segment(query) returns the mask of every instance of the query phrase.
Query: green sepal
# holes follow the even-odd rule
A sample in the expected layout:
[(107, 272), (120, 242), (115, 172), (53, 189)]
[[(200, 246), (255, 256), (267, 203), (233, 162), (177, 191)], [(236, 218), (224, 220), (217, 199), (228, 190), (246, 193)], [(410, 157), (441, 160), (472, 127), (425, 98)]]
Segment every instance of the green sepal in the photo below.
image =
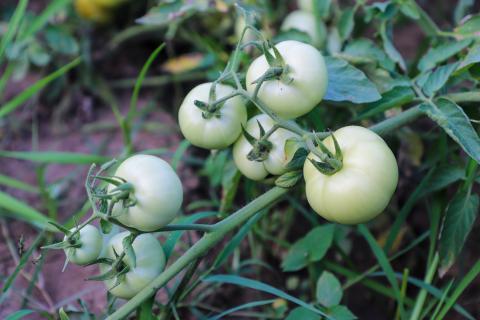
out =
[(197, 100), (194, 100), (194, 105), (204, 112), (207, 111), (208, 105), (207, 103)]
[(333, 158), (334, 156), (332, 152), (326, 147), (317, 135), (314, 135), (315, 142), (322, 152), (328, 156), (328, 158)]
[(343, 161), (343, 155), (340, 147), (337, 140), (332, 131), (331, 135), (334, 143), (335, 149), (335, 159), (340, 160), (338, 161)]
[(72, 245), (67, 238), (67, 240), (66, 240), (56, 243), (44, 246), (41, 247), (42, 250), (54, 250), (63, 249), (67, 249), (72, 247)]
[(326, 175), (333, 175), (338, 170), (329, 164), (325, 162), (320, 162), (310, 158), (308, 159), (314, 166), (314, 167), (322, 173)]
[(290, 162), (286, 165), (287, 170), (295, 170), (303, 168), (304, 163), (309, 153), (308, 149), (302, 148), (298, 148), (295, 152)]
[(97, 175), (93, 178), (104, 181), (108, 183), (116, 186), (120, 186), (121, 184), (126, 183), (126, 182), (127, 181), (122, 178), (114, 176), (103, 176)]
[(242, 129), (242, 133), (246, 139), (250, 144), (251, 146), (255, 146), (257, 139), (250, 134), (244, 127), (242, 123), (241, 127)]
[(264, 137), (266, 132), (265, 131), (265, 130), (261, 124), (259, 120), (257, 120), (257, 123), (259, 127), (260, 135), (260, 139)]
[(257, 79), (252, 82), (252, 84), (257, 84), (261, 82), (270, 80), (279, 79), (279, 77), (283, 74), (284, 70), (284, 68), (280, 67), (270, 67), (266, 72)]
[(71, 231), (65, 227), (53, 221), (48, 221), (48, 223), (52, 225), (56, 228), (61, 232), (62, 232), (66, 235), (69, 236), (71, 233)]
[(267, 42), (263, 42), (262, 47), (263, 48), (263, 52), (267, 61), (270, 66), (275, 66), (275, 58), (269, 51), (270, 44)]
[(274, 51), (275, 57), (275, 66), (278, 66), (283, 68), (286, 65), (284, 60), (282, 56), (278, 50), (275, 46), (272, 46), (272, 50)]
[(123, 249), (125, 253), (133, 268), (137, 267), (136, 266), (136, 257), (132, 244), (135, 239), (136, 235), (135, 235), (131, 233), (131, 234), (126, 237), (122, 240)]
[(295, 171), (291, 171), (284, 174), (279, 177), (275, 180), (275, 185), (284, 188), (290, 188), (296, 185), (298, 182), (303, 176), (302, 170), (299, 170)]
[(104, 171), (107, 170), (115, 164), (116, 164), (118, 160), (117, 159), (113, 159), (101, 165), (100, 170), (100, 171)]
[(110, 269), (103, 273), (98, 275), (87, 278), (87, 280), (92, 281), (102, 281), (112, 279), (116, 277), (118, 273), (118, 271), (114, 268), (110, 268)]
[(213, 82), (211, 86), (210, 85), (209, 94), (209, 104), (217, 100), (216, 91), (216, 82)]
[(267, 140), (263, 139), (257, 141), (250, 152), (247, 155), (247, 159), (250, 161), (255, 161), (260, 162), (265, 161), (268, 157), (268, 155), (273, 146), (271, 142)]
[(126, 267), (119, 272), (118, 273), (116, 277), (116, 280), (113, 286), (108, 289), (109, 290), (111, 290), (118, 286), (121, 282), (125, 280), (126, 274), (129, 270), (129, 269), (130, 268)]
[(92, 262), (89, 263), (84, 265), (84, 266), (88, 266), (96, 264), (104, 264), (111, 265), (116, 261), (110, 258), (102, 257), (100, 258), (98, 258)]

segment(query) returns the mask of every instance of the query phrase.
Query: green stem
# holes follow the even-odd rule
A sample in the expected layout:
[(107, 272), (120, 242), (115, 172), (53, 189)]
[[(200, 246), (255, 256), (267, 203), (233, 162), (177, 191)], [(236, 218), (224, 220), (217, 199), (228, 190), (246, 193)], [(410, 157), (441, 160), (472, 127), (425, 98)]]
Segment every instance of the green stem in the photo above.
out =
[(194, 260), (200, 257), (204, 254), (214, 245), (223, 239), (226, 234), (247, 221), (251, 217), (264, 208), (270, 205), (282, 196), (287, 193), (288, 189), (274, 187), (265, 193), (225, 219), (215, 224), (215, 231), (205, 235), (161, 274), (124, 305), (107, 318), (110, 320), (124, 319), (138, 306), (146, 299), (152, 296), (170, 280)]
[(403, 112), (396, 116), (389, 118), (370, 127), (369, 129), (375, 132), (380, 135), (393, 131), (398, 128), (410, 122), (424, 114), (417, 105)]
[[(410, 317), (410, 320), (415, 320), (419, 319), (427, 294), (427, 293), (426, 289), (422, 288), (417, 297), (415, 305)], [(424, 282), (427, 284), (431, 284), (436, 271), (438, 266), (439, 258), (438, 254), (436, 254), (429, 268), (425, 277)]]
[(445, 95), (444, 97), (453, 101), (454, 102), (458, 103), (465, 102), (479, 102), (480, 100), (480, 91), (469, 91), (471, 92), (467, 92), (453, 93)]

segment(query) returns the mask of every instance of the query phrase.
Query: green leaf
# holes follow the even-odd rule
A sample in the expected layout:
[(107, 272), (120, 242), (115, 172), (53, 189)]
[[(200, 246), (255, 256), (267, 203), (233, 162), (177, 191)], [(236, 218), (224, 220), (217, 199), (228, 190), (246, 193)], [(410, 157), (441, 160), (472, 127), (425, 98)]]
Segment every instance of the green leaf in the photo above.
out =
[(15, 158), (13, 159), (32, 161), (30, 162), (45, 163), (68, 164), (80, 164), (89, 165), (93, 163), (102, 163), (110, 160), (110, 158), (98, 155), (91, 154), (87, 154), (68, 152), (44, 151), (34, 151), (30, 152), (16, 151), (0, 151), (0, 157)]
[(400, 107), (405, 104), (411, 102), (415, 97), (413, 90), (407, 87), (395, 87), (389, 91), (384, 93), (383, 94), (381, 99), (375, 102), (368, 104), (366, 110), (362, 111), (357, 117), (356, 120), (361, 120), (369, 118), (373, 116), (384, 112), (392, 108), (396, 107)]
[(39, 192), (37, 188), (31, 185), (19, 180), (3, 175), (0, 174), (0, 185), (3, 185), (9, 187), (14, 188), (28, 192), (33, 193), (37, 193)]
[(412, 19), (417, 20), (420, 18), (420, 14), (417, 7), (412, 1), (416, 1), (414, 0), (406, 0), (402, 2), (401, 1), (400, 8), (401, 12), (408, 17)]
[(282, 269), (285, 271), (296, 271), (301, 269), (307, 265), (310, 262), (320, 261), (325, 255), (332, 244), (335, 231), (335, 224), (326, 224), (314, 228), (304, 237), (295, 242), (293, 246), (290, 249), (286, 257), (282, 263)]
[(207, 282), (217, 283), (216, 282), (236, 285), (260, 291), (265, 292), (284, 299), (303, 307), (311, 311), (323, 316), (327, 319), (333, 319), (320, 310), (309, 304), (308, 304), (301, 300), (286, 293), (267, 284), (254, 280), (246, 278), (233, 275), (214, 275), (206, 278), (202, 281)]
[(302, 307), (297, 307), (291, 311), (285, 319), (286, 320), (321, 320), (321, 317), (317, 314), (309, 310)]
[(33, 20), (24, 31), (20, 34), (20, 39), (26, 39), (33, 36), (47, 24), (52, 17), (71, 3), (71, 0), (54, 0), (49, 2), (48, 6), (36, 17)]
[(391, 26), (387, 25), (387, 21), (385, 21), (381, 24), (380, 29), (380, 33), (383, 44), (383, 47), (388, 57), (399, 65), (402, 70), (406, 70), (406, 65), (404, 59), (394, 46), (391, 37)]
[(42, 228), (46, 228), (49, 230), (53, 230), (53, 227), (49, 226), (48, 223), (50, 220), (44, 215), (28, 205), (9, 195), (0, 191), (0, 207), (1, 207), (11, 212), (13, 217), (24, 220), (38, 227)]
[(33, 313), (33, 310), (23, 309), (10, 314), (7, 316), (6, 316), (5, 320), (19, 320)]
[(67, 314), (64, 310), (63, 308), (64, 307), (60, 308), (59, 313), (60, 320), (69, 320), (69, 318)]
[(339, 304), (343, 296), (343, 292), (340, 281), (331, 273), (327, 271), (324, 271), (319, 278), (316, 285), (316, 301), (322, 305), (328, 308), (335, 306)]
[(454, 197), (450, 202), (446, 210), (445, 216), (439, 242), (439, 251), (441, 268), (440, 269), (441, 274), (444, 274), (451, 266), (462, 249), (465, 242), (472, 228), (478, 213), (479, 205), (479, 196), (476, 194), (471, 194), (462, 188)]
[(466, 21), (461, 25), (454, 29), (454, 32), (459, 35), (466, 36), (472, 36), (476, 37), (480, 36), (480, 15), (475, 15)]
[(358, 318), (345, 306), (343, 305), (336, 305), (329, 309), (328, 314), (332, 316), (335, 320), (354, 320)]
[(6, 49), (12, 42), (22, 21), (22, 19), (25, 15), (25, 11), (28, 4), (28, 0), (20, 0), (12, 16), (10, 21), (8, 23), (8, 27), (5, 34), (2, 34), (2, 37), (0, 41), (0, 65), (1, 65), (4, 55)]
[(434, 48), (430, 48), (424, 56), (420, 60), (418, 64), (418, 69), (421, 71), (425, 71), (433, 68), (440, 63), (446, 60), (455, 55), (470, 45), (471, 40), (464, 40), (462, 41), (453, 41), (444, 43)]
[(349, 64), (344, 60), (332, 57), (325, 57), (328, 71), (328, 85), (326, 94), (324, 99), (334, 101), (349, 101), (357, 104), (371, 102), (379, 100), (381, 96), (373, 83), (367, 78), (363, 72)]
[(458, 181), (465, 179), (465, 172), (464, 168), (449, 164), (437, 167), (427, 181), (425, 185), (418, 194), (418, 199), (427, 195), (443, 189), (452, 184)]
[(51, 27), (46, 29), (45, 36), (47, 43), (53, 51), (57, 52), (61, 54), (70, 55), (76, 55), (79, 51), (79, 46), (75, 39), (65, 30), (61, 28), (57, 27)]
[(347, 44), (341, 55), (347, 55), (350, 59), (361, 58), (365, 61), (371, 60), (372, 62), (376, 62), (385, 69), (389, 70), (393, 70), (395, 65), (393, 61), (389, 59), (385, 53), (372, 41), (369, 39), (364, 38), (360, 38), (352, 41)]
[(464, 112), (462, 108), (450, 100), (443, 98), (439, 98), (435, 104), (424, 103), (419, 106), (420, 110), (425, 113), (440, 126), (441, 126), (450, 137), (461, 146), (464, 151), (478, 163), (480, 163), (480, 139), (477, 133), (471, 124), (469, 118)]
[(468, 54), (463, 59), (459, 65), (456, 71), (456, 73), (458, 73), (470, 68), (471, 67), (476, 64), (480, 63), (480, 44), (478, 44), (470, 48)]
[(352, 8), (348, 8), (341, 14), (340, 19), (337, 25), (339, 31), (340, 37), (344, 40), (348, 39), (350, 36), (353, 30), (354, 26), (354, 17), (356, 9), (356, 7), (350, 7)]
[(303, 175), (303, 171), (299, 170), (300, 171), (291, 171), (287, 172), (279, 177), (275, 180), (275, 185), (284, 188), (290, 188), (294, 186), (302, 179)]
[(0, 119), (13, 111), (20, 106), (36, 93), (37, 93), (47, 85), (54, 80), (60, 77), (66, 73), (73, 68), (79, 65), (81, 61), (81, 58), (78, 58), (67, 64), (43, 78), (39, 80), (35, 83), (7, 102), (0, 108)]
[(458, 68), (458, 63), (453, 63), (443, 66), (439, 67), (433, 71), (429, 71), (425, 77), (423, 81), (425, 81), (422, 86), (422, 90), (427, 96), (431, 97), (445, 85), (454, 71)]
[(474, 0), (459, 0), (456, 7), (455, 6), (454, 16), (454, 20), (457, 24), (464, 18), (467, 13), (467, 12), (474, 4)]

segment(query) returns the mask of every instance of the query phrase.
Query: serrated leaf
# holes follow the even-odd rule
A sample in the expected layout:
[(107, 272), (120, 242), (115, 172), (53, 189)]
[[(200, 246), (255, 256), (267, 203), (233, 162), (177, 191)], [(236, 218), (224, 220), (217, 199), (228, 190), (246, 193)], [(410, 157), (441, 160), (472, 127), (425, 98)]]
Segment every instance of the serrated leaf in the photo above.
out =
[(413, 90), (408, 87), (395, 87), (389, 91), (382, 94), (382, 98), (378, 101), (368, 104), (366, 109), (357, 116), (356, 120), (362, 120), (384, 112), (392, 108), (396, 107), (400, 107), (405, 104), (411, 102), (415, 97)]
[(342, 54), (347, 56), (366, 59), (370, 59), (372, 62), (376, 62), (382, 67), (388, 70), (393, 70), (395, 65), (393, 61), (389, 59), (385, 53), (372, 41), (370, 39), (362, 38), (351, 41), (347, 44)]
[(454, 29), (454, 32), (459, 35), (464, 36), (480, 36), (480, 15), (475, 15), (466, 21), (461, 25)]
[(291, 311), (285, 319), (286, 320), (321, 320), (321, 317), (317, 314), (309, 310), (302, 307), (297, 307)]
[(327, 271), (324, 271), (319, 278), (316, 285), (316, 301), (322, 305), (328, 308), (335, 306), (339, 304), (343, 295), (343, 292), (340, 281), (331, 273)]
[(404, 60), (400, 53), (397, 50), (393, 44), (391, 37), (391, 26), (387, 25), (386, 21), (381, 24), (380, 31), (381, 38), (383, 43), (383, 47), (388, 57), (399, 65), (402, 70), (406, 70), (406, 65)]
[(475, 64), (476, 64), (480, 63), (480, 44), (478, 44), (470, 48), (468, 54), (463, 59), (459, 65), (456, 71), (456, 73), (462, 72), (463, 71), (469, 68)]
[(419, 106), (420, 110), (425, 113), (440, 126), (441, 126), (450, 137), (461, 146), (464, 151), (478, 163), (480, 163), (480, 139), (477, 133), (473, 127), (468, 117), (465, 113), (462, 108), (450, 100), (443, 98), (436, 100), (435, 104), (424, 103)]
[[(453, 63), (447, 65), (441, 66), (434, 70), (428, 72), (428, 76), (422, 86), (423, 91), (427, 96), (431, 97), (438, 91), (446, 84), (450, 77), (457, 68), (459, 63)], [(426, 78), (421, 78), (424, 79)]]
[(425, 71), (433, 68), (440, 63), (446, 60), (455, 55), (470, 45), (471, 40), (464, 40), (462, 41), (453, 41), (444, 43), (434, 48), (430, 48), (424, 56), (420, 60), (418, 64), (418, 69), (421, 71)]
[(355, 20), (354, 22), (355, 8), (357, 7), (350, 7), (352, 8), (348, 8), (341, 14), (340, 19), (337, 25), (339, 31), (340, 37), (344, 40), (348, 39), (353, 31), (354, 25)]
[(320, 261), (324, 257), (331, 245), (333, 240), (335, 229), (335, 225), (331, 224), (324, 224), (313, 229), (304, 237), (295, 242), (293, 246), (290, 249), (286, 257), (282, 263), (282, 269), (285, 271), (296, 271), (301, 269), (307, 265), (310, 262)]
[(441, 233), (439, 243), (440, 265), (441, 263), (440, 273), (443, 274), (449, 269), (462, 249), (467, 238), (472, 228), (478, 213), (479, 205), (479, 196), (476, 194), (470, 194), (465, 190), (463, 189), (456, 194), (447, 207)]
[(303, 173), (300, 169), (299, 171), (293, 171), (287, 172), (279, 177), (275, 180), (275, 185), (279, 187), (286, 188), (290, 188), (297, 184), (297, 182), (303, 177)]
[(349, 101), (357, 104), (371, 102), (379, 100), (381, 96), (373, 83), (367, 78), (363, 72), (348, 63), (344, 60), (332, 57), (325, 57), (329, 76), (327, 90), (324, 99), (334, 101)]

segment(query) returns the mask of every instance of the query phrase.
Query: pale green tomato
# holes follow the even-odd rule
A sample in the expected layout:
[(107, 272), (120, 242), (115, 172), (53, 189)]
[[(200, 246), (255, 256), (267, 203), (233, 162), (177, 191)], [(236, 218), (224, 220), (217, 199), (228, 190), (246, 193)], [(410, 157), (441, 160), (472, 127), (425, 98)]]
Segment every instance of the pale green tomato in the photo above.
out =
[[(234, 143), (241, 133), (241, 126), (246, 123), (247, 117), (246, 108), (244, 102), (240, 96), (233, 97), (225, 101), (218, 114), (206, 120), (202, 115), (203, 111), (193, 104), (197, 100), (207, 103), (209, 99), (209, 93), (212, 83), (204, 83), (193, 88), (186, 96), (179, 110), (179, 124), (182, 132), (186, 139), (196, 146), (208, 149), (223, 149)], [(235, 89), (227, 85), (216, 84), (216, 99), (220, 99), (232, 93)]]
[[(262, 162), (248, 160), (247, 156), (253, 147), (243, 135), (238, 139), (233, 148), (233, 158), (236, 165), (241, 172), (247, 177), (253, 180), (263, 180), (268, 174), (279, 175), (286, 171), (286, 166), (289, 161), (285, 152), (285, 143), (288, 139), (299, 136), (289, 131), (279, 128), (267, 139), (273, 144), (266, 160)], [(254, 117), (248, 121), (245, 129), (254, 137), (258, 139), (260, 136), (260, 130), (258, 124), (259, 121), (266, 132), (267, 132), (274, 126), (275, 122), (266, 114), (262, 114)]]
[[(278, 43), (276, 46), (288, 68), (288, 79), (277, 79), (266, 81), (263, 83), (258, 93), (258, 98), (269, 108), (281, 117), (288, 119), (296, 118), (305, 114), (312, 110), (322, 99), (325, 95), (328, 81), (327, 71), (323, 56), (314, 46), (297, 41), (289, 40)], [(253, 82), (261, 77), (270, 67), (264, 55), (262, 55), (253, 61), (247, 71), (246, 80), (247, 91), (253, 95), (256, 86)]]
[(314, 46), (318, 47), (322, 46), (326, 38), (326, 27), (324, 23), (320, 21), (317, 23), (315, 18), (312, 13), (307, 11), (298, 10), (290, 13), (284, 20), (281, 26), (281, 31), (287, 31), (292, 29), (300, 31), (306, 33), (311, 39)]
[[(142, 234), (137, 236), (132, 245), (136, 257), (135, 268), (126, 254), (122, 261), (131, 269), (125, 274), (125, 278), (116, 286), (117, 278), (109, 279), (104, 281), (108, 291), (115, 296), (126, 299), (132, 298), (154, 279), (164, 270), (166, 261), (165, 255), (159, 241), (151, 234)], [(114, 236), (110, 241), (107, 247), (106, 256), (108, 258), (115, 259), (114, 249), (119, 256), (124, 252), (122, 242), (125, 237), (129, 235), (129, 232), (123, 232)], [(102, 264), (100, 268), (104, 273), (108, 268), (108, 265)]]
[[(174, 219), (182, 204), (183, 200), (183, 193), (182, 184), (178, 176), (169, 164), (165, 161), (157, 157), (150, 155), (134, 155), (122, 162), (115, 172), (115, 176), (122, 178), (133, 185), (133, 194), (136, 201), (136, 205), (129, 207), (124, 207), (122, 201), (116, 203), (113, 208), (112, 215), (122, 223), (128, 226), (144, 231), (152, 231), (160, 228), (168, 224)], [(108, 189), (110, 191), (116, 187), (111, 184)]]
[[(398, 169), (396, 160), (394, 155), (383, 139), (371, 130), (358, 126), (348, 126), (335, 131), (334, 135), (338, 142), (343, 155), (343, 166), (341, 170), (329, 176), (321, 173), (307, 160), (304, 165), (304, 176), (306, 183), (306, 193), (309, 204), (318, 214), (328, 220), (344, 224), (356, 224), (368, 221), (380, 214), (387, 206), (396, 188), (398, 180)], [(332, 137), (327, 137), (324, 142), (328, 149), (334, 153), (334, 145)], [(320, 160), (312, 153), (307, 156), (312, 159)]]
[[(91, 225), (86, 225), (76, 234), (81, 245), (81, 247), (77, 248), (68, 248), (64, 251), (69, 261), (78, 265), (85, 265), (95, 261), (99, 256), (102, 249), (103, 243), (103, 238), (99, 230), (95, 226)], [(69, 231), (75, 231), (75, 228), (73, 228)], [(68, 238), (65, 236), (64, 241)]]
[(299, 9), (306, 11), (313, 12), (314, 8), (313, 1), (315, 0), (298, 0), (297, 3)]

